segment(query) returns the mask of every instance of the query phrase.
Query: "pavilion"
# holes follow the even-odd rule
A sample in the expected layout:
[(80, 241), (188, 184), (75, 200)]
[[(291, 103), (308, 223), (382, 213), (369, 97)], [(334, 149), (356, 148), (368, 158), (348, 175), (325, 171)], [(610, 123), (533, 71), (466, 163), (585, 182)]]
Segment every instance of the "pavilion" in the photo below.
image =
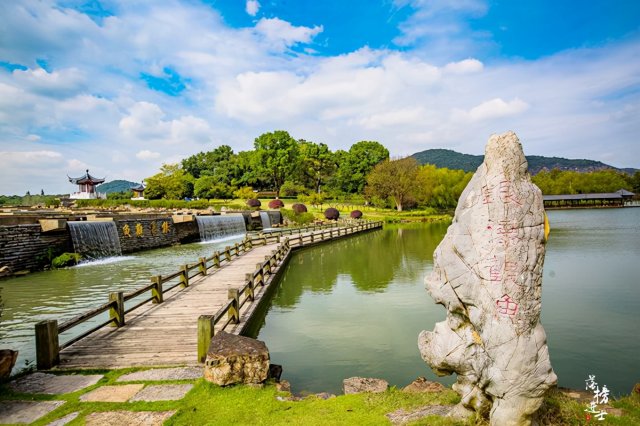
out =
[(554, 195), (543, 195), (544, 208), (580, 208), (603, 207), (622, 207), (631, 201), (635, 194), (623, 189), (621, 189), (615, 192), (611, 193), (570, 194)]
[(131, 188), (132, 193), (133, 191), (133, 197), (130, 199), (135, 200), (145, 200), (144, 196), (143, 191), (144, 193), (145, 188), (143, 184), (141, 184)]
[(95, 187), (105, 181), (104, 177), (102, 179), (94, 177), (89, 174), (88, 168), (85, 175), (77, 178), (72, 178), (68, 176), (69, 181), (73, 184), (78, 185), (78, 192), (70, 194), (69, 198), (74, 199), (106, 199), (106, 193), (100, 193), (96, 191)]

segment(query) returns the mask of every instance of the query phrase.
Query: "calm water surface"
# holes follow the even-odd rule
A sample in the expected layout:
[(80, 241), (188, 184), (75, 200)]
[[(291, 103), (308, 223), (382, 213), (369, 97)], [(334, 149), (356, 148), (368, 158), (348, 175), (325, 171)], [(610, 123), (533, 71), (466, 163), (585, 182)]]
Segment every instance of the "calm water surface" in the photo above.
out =
[[(321, 391), (340, 392), (342, 379), (351, 376), (381, 377), (400, 388), (421, 375), (450, 385), (455, 378), (437, 378), (420, 358), (417, 346), (417, 335), (422, 329), (432, 330), (435, 323), (445, 319), (445, 308), (435, 304), (424, 289), (423, 279), (432, 267), (432, 253), (444, 235), (447, 224), (385, 226), (384, 230), (299, 252), (292, 258), (258, 336), (267, 343), (274, 363), (283, 364), (285, 379), (290, 380), (295, 391)], [(580, 388), (589, 374), (595, 374), (598, 382), (607, 386), (615, 394), (628, 393), (640, 377), (637, 355), (640, 351), (637, 327), (640, 322), (640, 257), (640, 209), (629, 209), (549, 211), (552, 233), (548, 244), (544, 271), (542, 320), (547, 333), (552, 364), (559, 378), (559, 386)]]

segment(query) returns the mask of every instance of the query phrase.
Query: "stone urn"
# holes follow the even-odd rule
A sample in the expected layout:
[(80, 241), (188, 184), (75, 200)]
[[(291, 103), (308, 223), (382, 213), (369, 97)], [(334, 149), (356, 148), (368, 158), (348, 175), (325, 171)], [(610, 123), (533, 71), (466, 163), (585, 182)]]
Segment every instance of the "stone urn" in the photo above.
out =
[(4, 381), (9, 378), (12, 370), (15, 365), (18, 355), (18, 351), (7, 349), (0, 349), (0, 381)]

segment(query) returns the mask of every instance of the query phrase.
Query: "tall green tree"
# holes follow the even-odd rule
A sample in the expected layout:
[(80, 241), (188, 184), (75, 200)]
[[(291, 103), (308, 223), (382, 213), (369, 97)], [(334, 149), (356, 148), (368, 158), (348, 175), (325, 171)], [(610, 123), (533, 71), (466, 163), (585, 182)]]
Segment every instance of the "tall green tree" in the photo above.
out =
[(326, 183), (331, 178), (337, 167), (334, 156), (326, 144), (300, 140), (299, 143), (301, 180), (306, 187), (313, 189), (316, 193), (320, 193), (322, 185)]
[(341, 192), (350, 193), (362, 193), (366, 182), (366, 177), (376, 164), (389, 159), (389, 151), (383, 145), (378, 142), (372, 141), (360, 141), (351, 146), (348, 152), (344, 152), (336, 153), (338, 168), (333, 181), (333, 187)]
[(277, 131), (265, 133), (255, 139), (254, 146), (256, 167), (261, 176), (271, 184), (276, 193), (276, 197), (279, 197), (280, 188), (285, 181), (292, 178), (299, 162), (299, 149), (297, 141), (290, 136), (286, 131), (279, 130)]
[(220, 199), (227, 200), (233, 198), (233, 193), (236, 188), (231, 186), (226, 183), (221, 181), (216, 176), (204, 175), (195, 181), (194, 190), (194, 195), (200, 198), (211, 199)]
[(227, 145), (221, 145), (213, 150), (206, 152), (201, 152), (186, 158), (182, 160), (181, 165), (183, 169), (197, 179), (202, 175), (217, 176), (226, 183), (230, 183), (233, 177), (233, 165), (235, 158), (232, 148)]
[(392, 197), (398, 211), (402, 211), (405, 204), (409, 199), (413, 199), (417, 188), (416, 181), (418, 174), (419, 166), (416, 160), (411, 157), (395, 160), (385, 160), (377, 164), (371, 171), (367, 177), (367, 184), (366, 191), (367, 195), (383, 198)]
[(193, 196), (194, 179), (191, 175), (181, 168), (179, 164), (163, 164), (159, 173), (145, 179), (146, 186), (145, 191), (145, 196), (150, 199), (157, 199), (161, 198), (168, 199), (181, 199)]

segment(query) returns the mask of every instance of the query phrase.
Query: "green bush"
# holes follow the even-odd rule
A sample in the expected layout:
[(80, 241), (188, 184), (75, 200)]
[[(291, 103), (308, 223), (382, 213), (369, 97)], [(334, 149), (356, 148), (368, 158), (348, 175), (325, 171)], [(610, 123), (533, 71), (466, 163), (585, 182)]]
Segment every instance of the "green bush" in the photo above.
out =
[(295, 211), (288, 209), (280, 209), (281, 214), (289, 221), (299, 225), (307, 224), (313, 222), (314, 218), (315, 218), (313, 214), (308, 212), (296, 213)]
[(75, 265), (82, 259), (81, 255), (77, 253), (70, 253), (66, 252), (56, 257), (52, 261), (51, 265), (53, 269), (62, 268)]

